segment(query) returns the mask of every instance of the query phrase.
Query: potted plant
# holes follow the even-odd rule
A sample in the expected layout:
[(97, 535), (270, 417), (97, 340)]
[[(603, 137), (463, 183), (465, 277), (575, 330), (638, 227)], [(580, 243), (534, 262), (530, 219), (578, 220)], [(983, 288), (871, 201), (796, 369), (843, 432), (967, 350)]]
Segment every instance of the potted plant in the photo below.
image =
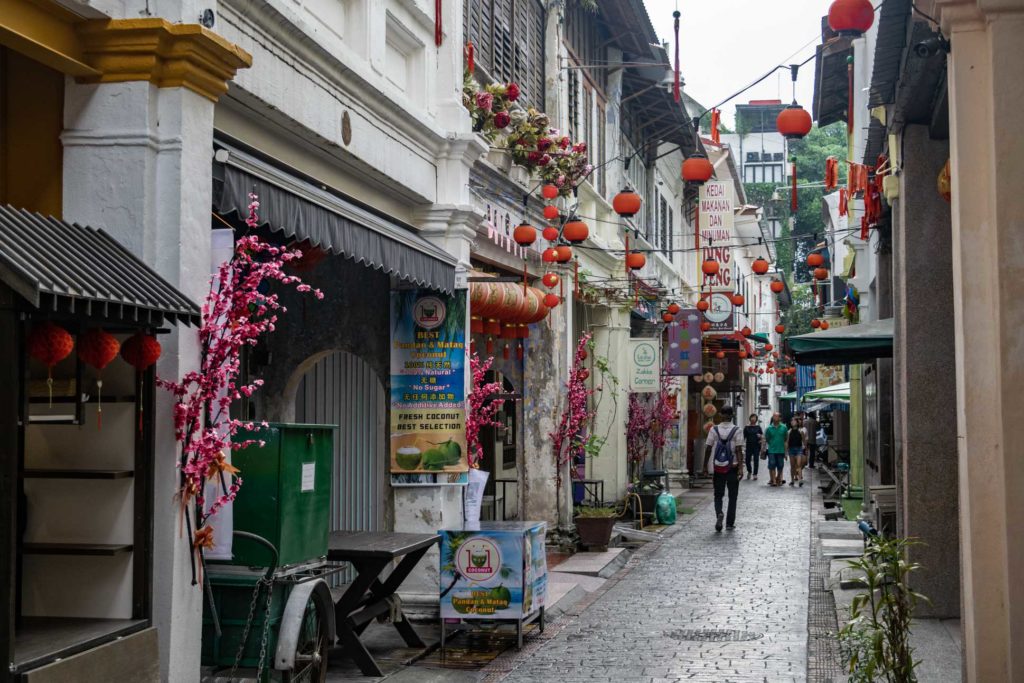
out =
[(581, 545), (591, 550), (600, 551), (607, 551), (614, 525), (619, 516), (616, 509), (609, 507), (580, 507), (575, 510), (574, 522), (579, 536)]

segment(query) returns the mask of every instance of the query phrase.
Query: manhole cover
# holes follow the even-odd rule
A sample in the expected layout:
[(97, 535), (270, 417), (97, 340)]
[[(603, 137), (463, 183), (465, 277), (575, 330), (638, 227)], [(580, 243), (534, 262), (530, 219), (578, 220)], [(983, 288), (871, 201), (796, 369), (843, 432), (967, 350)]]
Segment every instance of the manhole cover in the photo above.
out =
[(688, 629), (680, 629), (667, 632), (668, 636), (676, 640), (689, 641), (723, 642), (744, 641), (756, 640), (762, 638), (764, 634), (760, 633), (735, 630), (713, 629), (698, 630)]

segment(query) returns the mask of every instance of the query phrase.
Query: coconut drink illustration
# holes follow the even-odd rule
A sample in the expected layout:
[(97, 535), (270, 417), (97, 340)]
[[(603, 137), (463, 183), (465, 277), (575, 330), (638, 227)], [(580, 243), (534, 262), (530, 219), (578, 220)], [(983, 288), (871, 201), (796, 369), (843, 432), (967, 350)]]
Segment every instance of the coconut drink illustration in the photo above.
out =
[(471, 561), (474, 566), (480, 568), (486, 566), (488, 559), (488, 553), (484, 552), (479, 553), (473, 552), (471, 555)]

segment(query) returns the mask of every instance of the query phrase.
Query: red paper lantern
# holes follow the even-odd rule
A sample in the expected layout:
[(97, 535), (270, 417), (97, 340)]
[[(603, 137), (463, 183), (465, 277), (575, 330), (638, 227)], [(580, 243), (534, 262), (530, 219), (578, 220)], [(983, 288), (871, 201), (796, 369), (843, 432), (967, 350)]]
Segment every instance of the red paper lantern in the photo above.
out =
[(829, 276), (829, 272), (826, 268), (820, 267), (813, 270), (813, 275), (816, 280), (821, 281), (827, 280)]
[(72, 337), (65, 329), (51, 322), (44, 322), (33, 326), (28, 338), (28, 349), (31, 356), (51, 368), (70, 354), (74, 345)]
[(691, 183), (698, 185), (702, 185), (711, 178), (714, 172), (714, 167), (705, 155), (697, 153), (687, 158), (682, 165), (682, 176), (685, 181)]
[(543, 198), (548, 200), (552, 200), (558, 197), (559, 193), (558, 187), (552, 184), (544, 184), (541, 189), (541, 193)]
[(758, 275), (763, 275), (767, 273), (769, 269), (769, 262), (762, 257), (757, 257), (759, 258), (755, 259), (751, 266), (753, 272)]
[(561, 299), (558, 295), (551, 293), (544, 295), (544, 304), (547, 308), (552, 309), (556, 307), (561, 303)]
[[(483, 334), (484, 330), (484, 324), (483, 319), (476, 316), (471, 316), (471, 322), (470, 329), (471, 333), (478, 334)], [(123, 354), (123, 348), (122, 350), (122, 356)]]
[(775, 331), (779, 334), (783, 334), (785, 331), (785, 325), (783, 324), (777, 324), (775, 327)]
[(565, 245), (555, 247), (556, 255), (556, 261), (560, 263), (565, 263), (572, 259), (572, 251), (570, 247)]
[(822, 254), (818, 252), (812, 252), (807, 255), (806, 262), (808, 267), (813, 269), (822, 266), (824, 263), (824, 258)]
[(494, 350), (494, 342), (492, 338), (488, 338), (485, 345), (485, 351), (488, 356), (493, 356)]
[(548, 263), (553, 263), (557, 261), (558, 253), (555, 247), (551, 247), (542, 251), (542, 261)]
[(711, 328), (711, 323), (707, 321), (704, 321), (700, 323), (700, 327), (701, 331), (706, 332), (710, 330)]
[(548, 205), (543, 208), (543, 214), (546, 219), (551, 220), (557, 219), (559, 216), (559, 210), (557, 206), (552, 205)]
[[(162, 350), (160, 345), (155, 336), (139, 332), (128, 338), (121, 346), (120, 353), (124, 360), (141, 372), (146, 370), (160, 358)], [(480, 322), (482, 332), (482, 320), (475, 318), (475, 320)]]
[(83, 361), (99, 370), (104, 369), (117, 355), (120, 349), (120, 344), (117, 339), (110, 334), (99, 328), (94, 328), (85, 332), (79, 337), (78, 346), (78, 355)]
[(819, 329), (822, 325), (821, 321), (817, 319), (812, 319), (810, 323), (810, 326), (815, 329)]
[(724, 351), (719, 351), (714, 355), (719, 359), (723, 359), (727, 356), (726, 355)]
[(764, 350), (768, 352), (771, 352), (774, 348), (773, 344), (769, 343), (768, 343), (764, 345)]
[(768, 361), (766, 364), (769, 369), (770, 367), (770, 369), (774, 367), (774, 363), (772, 361)]
[(589, 230), (587, 226), (583, 221), (573, 218), (564, 225), (562, 233), (563, 237), (571, 243), (576, 244), (583, 242), (589, 237)]
[(665, 312), (662, 316), (662, 320), (666, 323), (672, 323), (674, 320), (674, 315), (668, 312)]
[(501, 324), (499, 320), (495, 319), (487, 319), (484, 324), (484, 333), (491, 336), (498, 336), (501, 332)]
[(745, 337), (749, 337), (751, 334), (751, 330), (748, 326), (744, 326), (741, 330), (741, 334)]
[(745, 302), (745, 298), (742, 294), (735, 293), (730, 297), (734, 307), (741, 307)]
[(558, 285), (560, 281), (560, 277), (555, 273), (546, 273), (542, 278), (542, 282), (547, 288), (552, 288)]
[(705, 259), (701, 265), (701, 269), (704, 275), (711, 276), (717, 275), (720, 269), (720, 265), (718, 261), (710, 259)]
[(706, 312), (710, 307), (710, 303), (705, 299), (700, 299), (696, 304), (697, 309), (702, 312)]
[(762, 356), (762, 351), (758, 349), (755, 349), (753, 352), (754, 357), (758, 357)]
[(589, 370), (585, 368), (579, 369), (578, 376), (579, 380), (585, 381), (589, 378), (590, 374)]
[(773, 280), (770, 285), (771, 292), (778, 294), (783, 292), (785, 288), (785, 284), (780, 280)]
[(799, 105), (795, 102), (781, 111), (777, 118), (777, 128), (778, 132), (788, 139), (794, 140), (804, 138), (810, 131), (813, 124), (811, 115)]
[(678, 304), (673, 302), (668, 305), (667, 308), (668, 313), (673, 314), (671, 315), (676, 315), (680, 312), (681, 308)]
[(646, 258), (645, 254), (638, 252), (629, 252), (626, 259), (626, 265), (631, 270), (638, 270), (643, 268), (646, 264)]
[(502, 354), (504, 360), (508, 360), (510, 357), (510, 349), (508, 345), (507, 344), (503, 347)]
[(537, 235), (536, 228), (526, 223), (522, 223), (515, 228), (513, 232), (513, 240), (519, 245), (525, 247), (529, 246), (535, 242)]
[(740, 349), (737, 354), (740, 359), (743, 359), (747, 358), (748, 354), (746, 350)]
[(858, 37), (870, 29), (874, 21), (874, 9), (870, 0), (835, 0), (830, 6), (828, 14), (828, 22), (831, 29), (840, 35)]
[(552, 226), (548, 226), (543, 229), (542, 234), (543, 238), (550, 242), (558, 241), (559, 233), (558, 229)]
[(641, 207), (641, 199), (639, 195), (627, 187), (622, 190), (614, 197), (612, 202), (613, 208), (618, 215), (622, 217), (631, 217), (637, 214)]
[(826, 321), (821, 321), (820, 328), (822, 330), (828, 330), (830, 326), (830, 324)]

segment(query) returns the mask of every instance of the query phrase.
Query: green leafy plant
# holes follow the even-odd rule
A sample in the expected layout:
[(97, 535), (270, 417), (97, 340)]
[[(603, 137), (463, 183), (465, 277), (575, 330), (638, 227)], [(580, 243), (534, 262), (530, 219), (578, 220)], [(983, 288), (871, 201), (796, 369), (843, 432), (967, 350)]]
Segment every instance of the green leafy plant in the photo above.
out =
[(914, 683), (917, 679), (915, 672), (916, 665), (910, 641), (913, 612), (919, 602), (929, 599), (910, 588), (910, 575), (921, 567), (907, 559), (907, 548), (920, 543), (907, 539), (874, 537), (860, 558), (848, 562), (850, 566), (863, 572), (865, 591), (854, 597), (850, 609), (851, 620), (840, 631), (840, 639), (846, 648), (851, 682), (862, 683), (885, 681), (889, 683)]
[(614, 507), (581, 507), (575, 507), (574, 513), (576, 517), (587, 518), (608, 518), (620, 516), (620, 512)]

